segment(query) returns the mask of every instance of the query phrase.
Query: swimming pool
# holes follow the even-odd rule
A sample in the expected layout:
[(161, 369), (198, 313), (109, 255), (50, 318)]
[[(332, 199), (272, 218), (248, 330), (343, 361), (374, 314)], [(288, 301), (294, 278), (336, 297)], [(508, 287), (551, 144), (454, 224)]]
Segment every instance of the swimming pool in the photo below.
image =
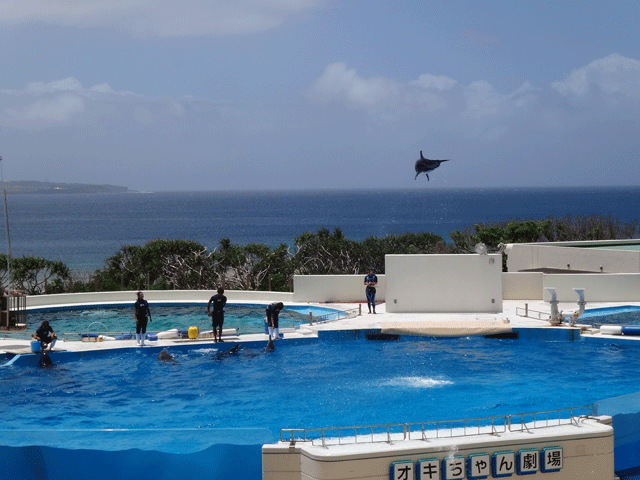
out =
[[(133, 303), (113, 305), (85, 305), (73, 307), (59, 307), (30, 309), (27, 314), (27, 330), (20, 332), (12, 332), (11, 337), (29, 338), (43, 320), (48, 320), (59, 336), (69, 332), (80, 333), (93, 332), (126, 333), (136, 330), (133, 318)], [(153, 321), (147, 325), (147, 332), (156, 332), (175, 328), (186, 329), (192, 326), (197, 326), (202, 330), (211, 330), (211, 318), (206, 315), (206, 303), (149, 303)], [(224, 328), (237, 328), (240, 334), (264, 332), (265, 305), (242, 303), (228, 303), (225, 309)], [(309, 322), (309, 312), (317, 319), (327, 315), (336, 318), (344, 318), (345, 313), (337, 309), (308, 305), (286, 305), (280, 316), (280, 326), (284, 328), (297, 326)]]
[[(320, 338), (278, 341), (274, 352), (263, 352), (264, 342), (244, 343), (240, 353), (220, 358), (221, 348), (170, 347), (177, 363), (158, 362), (158, 348), (84, 354), (54, 354), (55, 368), (45, 369), (15, 365), (0, 369), (0, 379), (6, 411), (1, 443), (14, 453), (16, 447), (38, 445), (48, 452), (81, 458), (89, 452), (99, 458), (126, 465), (125, 453), (134, 448), (160, 463), (161, 453), (196, 464), (223, 451), (243, 458), (232, 467), (246, 469), (237, 478), (260, 478), (260, 444), (277, 441), (280, 429), (411, 422), (509, 414), (576, 406), (637, 391), (640, 358), (637, 347), (606, 345), (582, 341), (543, 341), (473, 337), (449, 339), (402, 337), (395, 341), (367, 340), (367, 331), (346, 332), (321, 332)], [(121, 478), (137, 478), (141, 470), (130, 466), (117, 475)], [(219, 465), (208, 478), (223, 478), (230, 473)], [(94, 478), (113, 478), (112, 470), (106, 476)], [(59, 478), (49, 470), (49, 479)], [(152, 467), (146, 464), (145, 471), (148, 475)]]
[(592, 309), (586, 310), (583, 315), (579, 317), (579, 323), (584, 323), (608, 325), (640, 325), (640, 306), (627, 305), (625, 306), (609, 307)]

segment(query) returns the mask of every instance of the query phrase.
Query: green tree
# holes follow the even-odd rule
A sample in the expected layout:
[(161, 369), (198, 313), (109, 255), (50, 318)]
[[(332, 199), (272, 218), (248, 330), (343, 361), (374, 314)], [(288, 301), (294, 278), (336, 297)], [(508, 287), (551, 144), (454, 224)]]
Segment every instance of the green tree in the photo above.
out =
[(292, 256), (295, 273), (312, 275), (325, 274), (359, 274), (362, 245), (354, 241), (346, 239), (341, 229), (336, 228), (332, 234), (328, 229), (324, 228), (315, 233), (306, 232), (295, 239), (297, 250)]
[(64, 290), (64, 281), (70, 277), (70, 272), (67, 266), (61, 261), (52, 261), (39, 257), (27, 256), (12, 258), (11, 269), (11, 274), (13, 285), (18, 289), (30, 295), (35, 295), (43, 293), (59, 293)]
[(104, 269), (96, 272), (92, 280), (102, 290), (134, 290), (150, 288), (162, 289), (170, 287), (172, 281), (180, 275), (167, 269), (167, 264), (179, 263), (181, 259), (196, 258), (206, 256), (206, 247), (194, 241), (155, 239), (142, 246), (134, 245), (125, 245), (117, 252), (106, 260)]
[(9, 272), (7, 268), (7, 254), (0, 254), (0, 285), (8, 289), (9, 283)]

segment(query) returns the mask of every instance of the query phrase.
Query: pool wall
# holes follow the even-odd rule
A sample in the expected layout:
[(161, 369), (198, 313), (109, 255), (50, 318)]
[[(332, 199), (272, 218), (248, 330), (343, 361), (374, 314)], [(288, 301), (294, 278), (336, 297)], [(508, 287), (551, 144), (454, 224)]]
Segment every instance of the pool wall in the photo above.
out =
[(615, 458), (615, 471), (617, 472), (640, 466), (640, 392), (630, 394), (601, 400), (596, 403), (596, 410), (598, 415), (608, 415), (613, 417)]
[(2, 478), (10, 480), (52, 480), (87, 479), (102, 480), (151, 478), (155, 480), (194, 479), (222, 480), (226, 479), (261, 479), (261, 445), (230, 445), (218, 444), (197, 453), (179, 454), (133, 449), (122, 451), (109, 451), (88, 449), (74, 450), (41, 446), (15, 447), (0, 446), (0, 465), (2, 465)]

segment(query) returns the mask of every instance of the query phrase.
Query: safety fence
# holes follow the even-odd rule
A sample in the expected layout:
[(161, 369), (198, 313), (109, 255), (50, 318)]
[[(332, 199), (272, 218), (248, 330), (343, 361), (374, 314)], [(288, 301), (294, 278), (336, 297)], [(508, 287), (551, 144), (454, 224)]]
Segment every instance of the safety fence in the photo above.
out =
[(578, 426), (580, 418), (588, 418), (595, 415), (595, 404), (584, 406), (508, 415), (454, 420), (359, 426), (301, 429), (283, 429), (280, 433), (280, 441), (294, 445), (298, 442), (310, 442), (314, 445), (326, 446), (365, 443), (387, 443), (414, 440), (428, 441), (440, 438), (451, 438), (478, 435), (494, 435), (507, 432), (524, 432), (536, 429), (565, 425)]

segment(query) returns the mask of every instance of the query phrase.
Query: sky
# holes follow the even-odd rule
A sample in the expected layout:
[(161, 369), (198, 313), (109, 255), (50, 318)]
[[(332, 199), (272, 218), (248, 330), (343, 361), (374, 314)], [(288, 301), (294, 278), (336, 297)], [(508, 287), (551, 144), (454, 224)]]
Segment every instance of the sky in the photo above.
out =
[[(639, 185), (640, 177), (640, 2), (633, 0), (599, 1), (419, 0), (0, 0), (0, 151), (4, 179), (117, 185), (140, 191), (343, 189), (433, 189)], [(451, 159), (429, 174), (415, 179), (414, 165), (421, 152), (429, 159)]]

